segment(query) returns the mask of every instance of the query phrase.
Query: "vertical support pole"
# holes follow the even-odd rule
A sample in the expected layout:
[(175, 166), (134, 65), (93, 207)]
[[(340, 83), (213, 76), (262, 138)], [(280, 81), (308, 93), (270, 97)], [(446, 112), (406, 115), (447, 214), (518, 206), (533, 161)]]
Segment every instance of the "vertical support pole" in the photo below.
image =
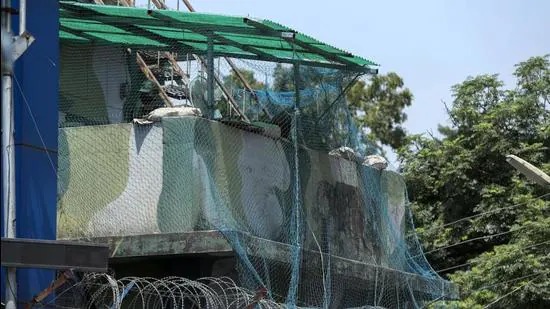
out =
[[(14, 119), (12, 99), (12, 89), (13, 89), (11, 73), (3, 73), (2, 76), (2, 180), (4, 216), (4, 237), (9, 238), (15, 238), (15, 215), (16, 211), (15, 206), (15, 173), (13, 131), (13, 119)], [(15, 293), (17, 293), (16, 286), (16, 269), (11, 267), (7, 269), (6, 300), (6, 308), (15, 308)]]
[[(22, 48), (17, 54), (21, 54), (20, 58), (14, 58), (16, 65), (13, 74), (13, 111), (15, 119), (12, 127), (15, 132), (13, 148), (15, 152), (15, 172), (16, 186), (15, 190), (16, 226), (16, 236), (23, 238), (55, 239), (56, 231), (56, 193), (57, 181), (56, 172), (58, 131), (59, 61), (59, 1), (55, 0), (26, 1), (26, 31), (36, 39), (31, 48)], [(16, 300), (26, 301), (32, 299), (36, 293), (51, 283), (55, 275), (53, 270), (17, 268), (17, 293)], [(28, 36), (18, 36), (17, 40), (25, 47), (29, 45)], [(12, 22), (14, 28), (18, 25)], [(17, 307), (22, 307), (18, 302)], [(8, 290), (10, 286), (5, 285)]]
[(13, 69), (11, 19), (9, 11), (10, 1), (2, 0), (2, 8), (6, 9), (2, 13), (2, 44), (3, 42), (2, 51), (4, 52), (3, 59), (6, 63), (2, 63), (2, 111), (1, 115), (2, 151), (2, 188), (3, 198), (2, 202), (4, 214), (3, 237), (9, 237), (10, 229), (10, 216), (9, 212), (11, 203), (10, 195), (11, 183), (10, 179), (11, 165), (10, 159), (13, 149), (11, 146), (13, 142), (13, 127), (11, 123), (12, 117), (12, 77)]
[(290, 237), (292, 246), (292, 254), (291, 275), (287, 299), (286, 302), (287, 306), (292, 308), (296, 306), (300, 278), (299, 278), (302, 260), (301, 225), (301, 212), (302, 208), (301, 197), (301, 188), (299, 168), (300, 167), (299, 160), (298, 129), (298, 122), (300, 102), (300, 68), (298, 63), (295, 63), (293, 67), (294, 75), (295, 97), (294, 112), (293, 110), (291, 133), (294, 151), (293, 191), (294, 195), (292, 208)]
[(295, 63), (293, 67), (294, 71), (294, 94), (296, 102), (296, 103), (294, 107), (299, 109), (300, 107), (300, 65), (299, 63)]
[[(15, 204), (15, 167), (14, 131), (13, 88), (13, 56), (11, 47), (12, 43), (11, 16), (10, 8), (12, 2), (8, 0), (2, 0), (2, 35), (8, 35), (8, 45), (5, 50), (3, 45), (3, 51), (8, 52), (5, 56), (7, 64), (2, 63), (2, 95), (1, 120), (2, 174), (2, 203), (4, 214), (4, 227), (3, 236), (7, 238), (15, 238), (16, 234), (15, 217), (16, 213)], [(11, 267), (6, 269), (7, 273), (5, 288), (5, 308), (10, 309), (16, 309), (16, 304), (17, 284), (15, 268)]]
[(300, 191), (299, 160), (298, 151), (299, 153), (298, 136), (299, 115), (300, 111), (300, 87), (301, 89), (300, 80), (300, 65), (296, 62), (293, 67), (295, 90), (295, 99), (294, 110), (292, 118), (292, 135), (294, 150), (295, 160), (294, 164), (295, 172), (294, 170), (295, 191), (294, 202), (295, 212), (296, 212), (294, 216), (296, 232), (296, 245), (300, 245), (300, 225), (301, 221), (300, 216), (300, 210), (301, 204)]
[(20, 1), (19, 20), (19, 35), (22, 35), (26, 30), (26, 9), (27, 5), (26, 4), (26, 0), (18, 0)]
[[(12, 100), (12, 89), (13, 89), (11, 73), (3, 73), (2, 76), (2, 180), (4, 216), (4, 237), (9, 238), (15, 238), (15, 233), (16, 229), (15, 222), (15, 216), (16, 212), (15, 205), (15, 172), (13, 132), (13, 126), (14, 114)], [(16, 284), (16, 272), (15, 268), (11, 267), (7, 269), (7, 282), (5, 286), (6, 300), (6, 308), (16, 308), (15, 303), (15, 294), (17, 293)]]
[(301, 88), (300, 79), (300, 67), (299, 63), (297, 63), (293, 65), (294, 76), (295, 92), (295, 109), (299, 109), (300, 107), (300, 86)]
[(209, 118), (212, 118), (215, 104), (214, 99), (214, 55), (213, 57), (214, 51), (214, 44), (213, 39), (210, 35), (208, 38), (207, 55), (207, 94), (208, 104), (211, 109), (208, 113)]

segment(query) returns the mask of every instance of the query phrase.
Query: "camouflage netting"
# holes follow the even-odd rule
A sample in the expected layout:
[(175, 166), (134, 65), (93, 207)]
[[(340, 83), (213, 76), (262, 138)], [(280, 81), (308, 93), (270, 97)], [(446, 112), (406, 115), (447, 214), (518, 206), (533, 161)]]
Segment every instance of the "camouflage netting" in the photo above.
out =
[[(397, 173), (367, 164), (373, 149), (354, 125), (346, 103), (345, 90), (358, 74), (339, 70), (300, 66), (295, 70), (291, 65), (232, 59), (253, 90), (248, 89), (222, 58), (216, 58), (214, 71), (219, 82), (215, 85), (214, 102), (208, 101), (206, 69), (191, 55), (170, 55), (177, 60), (177, 68), (164, 51), (131, 51), (123, 47), (64, 43), (61, 47), (59, 149), (58, 238), (81, 238), (217, 230), (223, 234), (238, 257), (237, 274), (233, 280), (247, 291), (266, 290), (266, 299), (290, 307), (348, 308), (366, 306), (390, 308), (419, 308), (434, 300), (456, 297), (454, 288), (435, 273), (425, 259), (415, 234), (402, 176)], [(167, 105), (183, 107), (176, 112), (153, 117), (156, 110)], [(154, 79), (136, 61), (139, 57), (147, 65)]]

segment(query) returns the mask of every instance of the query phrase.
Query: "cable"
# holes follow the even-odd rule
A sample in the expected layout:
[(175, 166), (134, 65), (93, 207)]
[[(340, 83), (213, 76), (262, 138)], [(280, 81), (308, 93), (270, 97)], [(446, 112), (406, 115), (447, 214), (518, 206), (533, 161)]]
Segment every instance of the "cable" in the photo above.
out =
[(426, 308), (432, 304), (436, 303), (437, 302), (438, 302), (443, 299), (444, 295), (442, 295), (422, 306), (422, 309), (425, 308)]
[(43, 149), (44, 149), (50, 164), (54, 173), (57, 179), (57, 170), (54, 164), (52, 159), (39, 128), (31, 108), (25, 95), (23, 92), (21, 87), (16, 76), (12, 76), (15, 81), (17, 85), (17, 87), (22, 98), (31, 117), (33, 124), (41, 142)]
[(324, 294), (325, 301), (326, 301), (327, 293), (327, 289), (326, 276), (324, 264), (324, 259), (323, 257), (324, 253), (317, 239), (315, 234), (311, 228), (310, 224), (307, 221), (306, 224), (308, 228), (312, 235), (316, 245), (319, 251), (321, 265), (322, 273), (323, 290)]
[(523, 288), (527, 285), (535, 280), (536, 278), (527, 282), (519, 287), (504, 295), (498, 298), (494, 301), (485, 306), (484, 305), (484, 309), (488, 308), (496, 303), (510, 295)]
[[(518, 228), (509, 230), (509, 231), (483, 236), (470, 239), (456, 243), (434, 249), (423, 253), (425, 255), (445, 249), (474, 241), (508, 234), (517, 231), (521, 230), (525, 228), (524, 226)], [(503, 208), (497, 209), (500, 210), (513, 207), (517, 207), (521, 205), (525, 204), (535, 199), (543, 198), (550, 195), (550, 193), (548, 193), (532, 199), (528, 201), (523, 203), (510, 206)], [(460, 219), (442, 226), (441, 227), (455, 223), (475, 216), (479, 216), (483, 214), (484, 213)], [(417, 254), (419, 255), (412, 256), (411, 259), (419, 256), (422, 254)], [(489, 212), (497, 211), (498, 210), (493, 210)]]
[[(528, 278), (535, 277), (536, 277), (550, 273), (550, 271), (545, 271), (547, 272), (537, 273), (532, 273), (528, 275), (517, 277), (509, 280), (486, 286), (473, 290), (465, 294), (463, 298), (470, 296), (475, 292), (491, 288), (499, 285), (517, 281)], [(490, 306), (503, 298), (508, 296), (512, 293), (516, 291), (517, 289), (513, 291), (504, 295), (492, 303), (488, 304), (485, 308), (489, 308), (487, 307)], [(527, 284), (532, 282), (538, 278), (534, 278), (522, 286), (518, 287), (520, 288)], [(434, 302), (432, 300), (432, 302), (430, 304)]]
[[(436, 226), (433, 228), (442, 228), (473, 218), (485, 215), (491, 213), (497, 212), (502, 210), (509, 209), (525, 205), (534, 200), (541, 199), (550, 196), (550, 193), (547, 193), (540, 196), (529, 199), (528, 201), (517, 204), (490, 210), (474, 215), (458, 219), (458, 220), (448, 223), (444, 224), (440, 226)], [(427, 232), (429, 230), (423, 230), (425, 231), (419, 231), (415, 233), (417, 234), (422, 234)]]
[[(436, 272), (440, 273), (449, 270), (477, 263), (474, 261), (472, 262), (464, 263), (459, 265), (451, 266), (453, 267), (448, 267), (443, 269), (435, 270)], [(542, 242), (527, 246), (515, 249), (516, 250), (509, 251), (512, 252), (519, 251), (542, 245), (545, 244), (550, 243), (550, 239), (546, 241)]]
[[(442, 250), (448, 248), (456, 246), (478, 240), (480, 240), (488, 238), (495, 237), (507, 234), (521, 230), (527, 227), (523, 226), (518, 228), (509, 230), (509, 231), (484, 236), (473, 238), (463, 241), (438, 248), (425, 252), (424, 251), (424, 255), (425, 255)], [(411, 257), (413, 258), (418, 256), (420, 255), (418, 255)]]
[(6, 279), (5, 283), (6, 282), (10, 292), (14, 298), (13, 298), (15, 303), (17, 303), (17, 294), (14, 290), (12, 285), (10, 284), (10, 280), (8, 279), (9, 273), (6, 269), (5, 275), (6, 273)]
[(550, 273), (550, 271), (545, 271), (547, 272), (538, 273), (534, 273), (527, 275), (519, 277), (514, 278), (506, 281), (497, 283), (479, 288), (471, 291), (468, 295), (470, 295), (475, 292), (482, 290), (488, 289), (499, 285), (517, 281), (535, 276), (537, 276), (544, 275)]

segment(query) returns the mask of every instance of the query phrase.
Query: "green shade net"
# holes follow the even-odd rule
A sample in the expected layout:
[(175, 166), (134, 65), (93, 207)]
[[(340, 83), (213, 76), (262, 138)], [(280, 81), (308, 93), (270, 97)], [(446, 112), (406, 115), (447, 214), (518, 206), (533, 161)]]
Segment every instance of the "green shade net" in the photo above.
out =
[[(176, 74), (162, 50), (140, 50), (109, 44), (66, 42), (61, 45), (60, 116), (59, 155), (58, 234), (59, 238), (86, 238), (215, 230), (222, 234), (233, 249), (236, 260), (235, 270), (228, 274), (238, 285), (250, 291), (266, 290), (266, 298), (284, 307), (333, 308), (420, 308), (434, 300), (456, 298), (456, 288), (440, 278), (427, 263), (415, 234), (403, 179), (397, 172), (371, 167), (365, 160), (375, 153), (362, 130), (357, 129), (347, 105), (345, 91), (358, 78), (357, 72), (301, 65), (295, 66), (251, 60), (232, 59), (253, 89), (244, 86), (221, 57), (214, 58), (216, 76), (220, 82), (214, 86), (214, 102), (208, 102), (206, 69), (190, 54), (177, 54), (177, 63), (184, 76)], [(199, 108), (204, 116), (170, 116), (145, 124), (133, 123), (134, 118), (147, 119), (147, 113), (166, 104), (158, 93), (165, 90), (171, 105)], [(146, 61), (161, 88), (147, 78), (136, 63), (138, 53)]]

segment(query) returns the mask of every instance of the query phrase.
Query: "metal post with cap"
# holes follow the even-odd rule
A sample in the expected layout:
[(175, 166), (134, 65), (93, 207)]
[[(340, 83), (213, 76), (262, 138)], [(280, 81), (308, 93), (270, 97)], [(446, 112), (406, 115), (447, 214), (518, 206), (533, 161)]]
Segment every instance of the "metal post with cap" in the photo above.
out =
[(542, 186), (550, 186), (550, 176), (545, 173), (541, 170), (523, 159), (514, 155), (506, 155), (506, 161), (522, 174), (526, 176), (530, 180), (535, 182)]
[[(49, 241), (34, 239), (17, 238), (16, 229), (16, 185), (15, 178), (16, 172), (15, 159), (14, 127), (15, 127), (13, 94), (14, 64), (34, 42), (35, 38), (27, 32), (27, 0), (19, 0), (19, 12), (11, 8), (11, 0), (2, 0), (1, 26), (2, 88), (2, 132), (1, 145), (2, 167), (2, 205), (4, 213), (1, 246), (1, 265), (6, 268), (7, 273), (5, 284), (5, 309), (17, 309), (18, 283), (16, 273), (16, 268), (70, 269), (86, 271), (106, 271), (109, 254), (109, 246), (77, 242), (66, 242), (55, 240)], [(12, 20), (11, 15), (17, 13), (19, 16), (19, 34), (14, 36), (12, 32)]]

